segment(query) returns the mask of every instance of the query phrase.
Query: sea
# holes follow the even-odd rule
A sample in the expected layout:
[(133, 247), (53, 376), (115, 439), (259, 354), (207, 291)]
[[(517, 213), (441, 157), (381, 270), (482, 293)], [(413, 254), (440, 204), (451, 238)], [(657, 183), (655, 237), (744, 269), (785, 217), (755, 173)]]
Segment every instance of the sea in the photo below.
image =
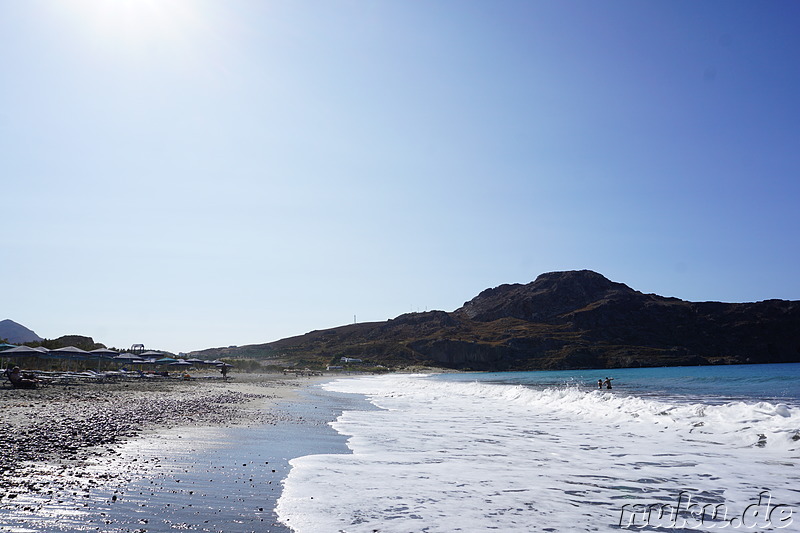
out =
[[(48, 481), (43, 492), (0, 497), (0, 533), (155, 533), (179, 531), (210, 533), (374, 533), (687, 531), (800, 531), (800, 364), (490, 373), (401, 374), (346, 376), (299, 388), (297, 396), (280, 406), (281, 417), (262, 427), (177, 428), (140, 436), (112, 452), (92, 459), (81, 469), (42, 464), (37, 478)], [(597, 385), (611, 377), (611, 390)]]
[[(755, 365), (493, 373), (395, 374), (338, 379), (320, 385), (322, 393), (351, 399), (350, 405), (329, 425), (346, 440), (348, 453), (311, 454), (293, 458), (276, 507), (278, 521), (298, 533), (530, 532), (655, 531), (800, 531), (800, 364)], [(609, 377), (612, 389), (597, 386)]]

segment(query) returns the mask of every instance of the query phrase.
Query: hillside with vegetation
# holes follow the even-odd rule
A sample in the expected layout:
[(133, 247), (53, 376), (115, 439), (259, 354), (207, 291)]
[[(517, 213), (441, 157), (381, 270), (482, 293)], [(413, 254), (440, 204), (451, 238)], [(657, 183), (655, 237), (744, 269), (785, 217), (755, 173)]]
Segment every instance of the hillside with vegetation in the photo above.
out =
[(437, 311), (404, 314), (385, 322), (353, 324), (309, 333), (264, 344), (203, 350), (192, 354), (202, 358), (249, 358), (279, 366), (321, 367), (340, 364), (342, 357), (362, 359), (367, 365), (397, 368), (417, 365), (476, 370), (518, 370), (668, 366), (714, 364), (800, 362), (800, 301), (771, 300), (751, 303), (692, 302), (636, 291), (624, 284), (613, 282), (598, 273), (585, 270), (542, 274), (530, 284), (511, 284), (485, 290), (453, 312)]

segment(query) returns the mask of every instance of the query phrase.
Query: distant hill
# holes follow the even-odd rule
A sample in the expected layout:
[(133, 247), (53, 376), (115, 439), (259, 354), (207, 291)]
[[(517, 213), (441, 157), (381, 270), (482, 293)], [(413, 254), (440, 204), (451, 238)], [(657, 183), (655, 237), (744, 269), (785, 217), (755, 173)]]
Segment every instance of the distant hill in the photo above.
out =
[(484, 291), (453, 312), (436, 311), (406, 314), (389, 321), (348, 325), (259, 345), (199, 351), (205, 357), (254, 357), (272, 359), (277, 364), (320, 365), (335, 363), (343, 356), (354, 357), (389, 366), (431, 365), (457, 369), (492, 370), (523, 370), (750, 363), (800, 362), (800, 301), (769, 300), (755, 303), (690, 302), (637, 291), (621, 283), (613, 282), (595, 272), (586, 270), (544, 273), (531, 283), (503, 285)]
[(100, 348), (107, 348), (104, 344), (95, 342), (92, 337), (77, 335), (67, 335), (54, 339), (44, 339), (40, 344), (44, 347), (51, 350), (70, 346), (79, 348), (88, 351)]
[(8, 340), (9, 343), (19, 344), (27, 342), (36, 342), (44, 340), (33, 331), (24, 326), (9, 319), (0, 321), (0, 339), (4, 338)]
[(105, 345), (96, 342), (90, 337), (78, 335), (65, 335), (55, 339), (45, 339), (40, 337), (31, 330), (11, 320), (6, 319), (0, 322), (0, 339), (5, 338), (11, 343), (20, 344), (25, 343), (35, 346), (42, 346), (48, 349), (56, 349), (71, 346), (77, 347), (88, 351), (99, 348), (105, 348)]

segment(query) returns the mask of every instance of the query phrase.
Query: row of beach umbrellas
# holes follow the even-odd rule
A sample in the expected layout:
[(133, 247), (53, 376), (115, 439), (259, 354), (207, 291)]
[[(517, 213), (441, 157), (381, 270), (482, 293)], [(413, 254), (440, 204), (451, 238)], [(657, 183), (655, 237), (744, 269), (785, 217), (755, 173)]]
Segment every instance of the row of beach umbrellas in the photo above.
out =
[(30, 347), (22, 345), (0, 351), (0, 357), (5, 358), (34, 356), (48, 358), (61, 358), (77, 360), (101, 359), (130, 364), (153, 364), (190, 367), (203, 365), (212, 366), (232, 366), (219, 360), (208, 361), (195, 358), (189, 359), (166, 357), (163, 353), (151, 351), (139, 354), (127, 353), (119, 353), (113, 350), (103, 348), (87, 351), (71, 346), (51, 350), (41, 347)]

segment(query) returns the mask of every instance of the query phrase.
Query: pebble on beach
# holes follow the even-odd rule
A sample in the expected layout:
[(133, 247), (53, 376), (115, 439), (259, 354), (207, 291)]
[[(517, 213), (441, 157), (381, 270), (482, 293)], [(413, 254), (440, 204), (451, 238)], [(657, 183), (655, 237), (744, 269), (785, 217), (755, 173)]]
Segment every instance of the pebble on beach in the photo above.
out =
[[(4, 424), (0, 425), (0, 455), (14, 460), (0, 462), (0, 509), (14, 509), (20, 506), (15, 501), (21, 495), (39, 494), (51, 497), (55, 494), (84, 491), (124, 474), (117, 472), (86, 472), (83, 467), (90, 458), (114, 456), (120, 444), (149, 430), (183, 426), (226, 426), (249, 423), (271, 423), (269, 410), (247, 408), (255, 401), (271, 397), (264, 393), (232, 390), (236, 385), (231, 382), (165, 380), (140, 382), (96, 383), (73, 387), (51, 386), (32, 390), (0, 389), (0, 408), (3, 412)], [(261, 386), (266, 393), (271, 387), (286, 385), (282, 381), (272, 380), (260, 384), (252, 383), (250, 389)], [(115, 494), (110, 500), (115, 502), (121, 497)]]

